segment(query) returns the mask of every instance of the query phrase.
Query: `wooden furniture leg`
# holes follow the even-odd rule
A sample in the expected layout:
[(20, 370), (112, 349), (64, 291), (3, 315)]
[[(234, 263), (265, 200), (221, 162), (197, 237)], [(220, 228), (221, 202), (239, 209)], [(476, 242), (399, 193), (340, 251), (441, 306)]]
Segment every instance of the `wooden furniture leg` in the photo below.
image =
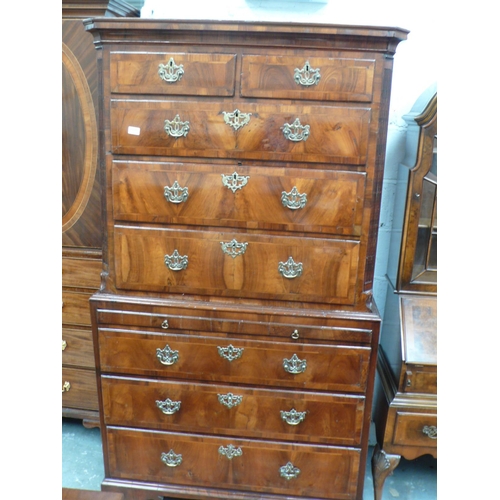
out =
[(374, 484), (374, 500), (382, 500), (383, 487), (387, 476), (391, 475), (400, 462), (401, 455), (391, 455), (386, 453), (377, 444), (374, 450), (372, 461), (372, 473)]

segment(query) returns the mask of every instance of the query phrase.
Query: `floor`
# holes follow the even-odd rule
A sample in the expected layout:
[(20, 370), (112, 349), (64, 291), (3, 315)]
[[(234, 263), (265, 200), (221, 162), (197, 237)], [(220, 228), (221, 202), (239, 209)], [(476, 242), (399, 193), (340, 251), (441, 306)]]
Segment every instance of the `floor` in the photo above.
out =
[[(81, 421), (63, 418), (62, 423), (62, 486), (64, 487), (88, 490), (100, 490), (100, 485), (104, 475), (100, 430), (96, 428), (90, 429), (83, 427)], [(402, 458), (393, 475), (388, 477), (385, 482), (383, 500), (437, 500), (437, 461), (428, 455), (412, 461), (408, 461)], [(368, 462), (365, 479), (364, 500), (373, 500), (373, 484), (371, 470)], [(369, 457), (371, 458), (374, 449), (370, 448)]]

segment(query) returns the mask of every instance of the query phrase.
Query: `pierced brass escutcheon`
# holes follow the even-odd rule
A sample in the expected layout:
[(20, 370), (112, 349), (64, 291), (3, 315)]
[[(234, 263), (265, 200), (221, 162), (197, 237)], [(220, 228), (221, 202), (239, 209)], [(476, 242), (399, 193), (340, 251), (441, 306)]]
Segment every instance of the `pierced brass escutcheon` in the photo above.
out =
[(67, 392), (71, 389), (71, 385), (69, 381), (65, 381), (62, 387), (62, 393)]
[(187, 135), (190, 129), (189, 121), (184, 121), (186, 122), (182, 122), (178, 113), (173, 120), (165, 120), (164, 129), (166, 133), (172, 137), (176, 138), (188, 136)]
[(305, 418), (306, 416), (306, 412), (299, 412), (294, 409), (293, 409), (289, 411), (280, 411), (280, 414), (283, 421), (290, 425), (297, 425), (302, 422)]
[(219, 403), (225, 406), (230, 409), (234, 407), (239, 405), (242, 401), (242, 396), (238, 395), (235, 395), (231, 393), (227, 393), (229, 394), (221, 395), (223, 394), (218, 394), (218, 399)]
[(178, 271), (185, 270), (188, 265), (188, 255), (182, 256), (180, 255), (177, 249), (175, 249), (172, 255), (165, 254), (164, 261), (168, 268), (173, 271)]
[(187, 187), (181, 187), (176, 179), (172, 187), (166, 186), (164, 188), (164, 195), (167, 201), (172, 203), (177, 204), (187, 201), (189, 195)]
[(295, 263), (291, 255), (287, 261), (288, 262), (279, 262), (278, 266), (278, 270), (281, 275), (286, 278), (291, 279), (295, 278), (300, 277), (303, 271), (303, 267), (302, 263)]
[(179, 466), (182, 462), (182, 456), (181, 454), (177, 454), (172, 450), (171, 450), (167, 453), (162, 453), (161, 456), (161, 461), (166, 465), (170, 467), (175, 467)]
[(309, 61), (306, 61), (302, 69), (295, 68), (294, 73), (294, 79), (297, 84), (304, 86), (308, 86), (317, 85), (321, 77), (320, 69), (313, 69), (310, 65)]
[(236, 171), (230, 175), (221, 174), (222, 178), (222, 184), (229, 189), (234, 193), (239, 189), (241, 189), (248, 183), (249, 176), (241, 176)]
[(307, 360), (300, 360), (296, 354), (294, 353), (291, 359), (283, 359), (283, 366), (286, 372), (293, 374), (298, 374), (302, 373), (306, 370), (307, 366)]
[(224, 122), (236, 130), (237, 130), (249, 123), (252, 113), (242, 113), (239, 109), (235, 109), (232, 113), (223, 111)]
[(180, 410), (181, 405), (181, 401), (173, 401), (169, 398), (167, 398), (167, 399), (163, 401), (157, 400), (156, 403), (157, 406), (162, 412), (163, 413), (167, 415), (171, 415), (175, 413)]
[(427, 425), (423, 427), (422, 432), (426, 435), (431, 439), (437, 439), (437, 426), (427, 426)]
[(240, 255), (243, 255), (246, 251), (248, 244), (247, 242), (243, 243), (239, 243), (235, 238), (230, 242), (220, 242), (221, 247), (223, 252), (224, 253), (232, 257), (233, 259)]
[(184, 73), (183, 64), (177, 65), (172, 56), (166, 64), (159, 64), (158, 70), (158, 74), (162, 80), (168, 83), (174, 83), (180, 80)]
[(230, 460), (236, 457), (242, 456), (242, 449), (231, 444), (230, 444), (226, 447), (220, 446), (218, 452), (219, 450), (219, 454), (225, 456)]
[(306, 141), (309, 136), (310, 132), (310, 125), (301, 125), (299, 118), (296, 118), (292, 124), (285, 123), (282, 128), (285, 139), (295, 142)]
[(297, 478), (301, 471), (290, 462), (289, 462), (284, 466), (280, 467), (280, 476), (286, 479), (286, 480), (290, 480), (294, 478)]
[(226, 359), (231, 362), (236, 359), (238, 359), (242, 356), (244, 349), (245, 348), (238, 348), (234, 347), (231, 343), (228, 347), (217, 347), (220, 356)]
[(174, 364), (178, 361), (179, 357), (179, 352), (170, 348), (167, 344), (164, 349), (157, 348), (156, 352), (156, 356), (160, 362), (164, 365), (169, 366)]
[(281, 199), (283, 206), (292, 210), (296, 210), (299, 209), (304, 208), (307, 202), (307, 195), (299, 193), (295, 185), (290, 192), (283, 191), (282, 194)]

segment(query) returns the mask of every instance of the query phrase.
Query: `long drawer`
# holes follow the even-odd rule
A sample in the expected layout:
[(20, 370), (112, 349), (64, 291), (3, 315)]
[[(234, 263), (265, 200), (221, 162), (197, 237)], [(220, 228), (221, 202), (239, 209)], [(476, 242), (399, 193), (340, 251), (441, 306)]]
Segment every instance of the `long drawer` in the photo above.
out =
[(247, 339), (235, 337), (229, 339), (213, 335), (161, 334), (147, 331), (114, 329), (101, 327), (98, 331), (101, 371), (105, 373), (118, 373), (207, 381), (300, 388), (345, 392), (363, 393), (366, 388), (368, 369), (371, 351), (369, 347), (355, 347), (338, 345), (285, 342)]
[(242, 102), (184, 101), (149, 101), (112, 99), (110, 104), (111, 122), (111, 140), (112, 154), (150, 155), (246, 159), (350, 164), (362, 165), (366, 162), (371, 111), (370, 107), (341, 107), (313, 105), (294, 106), (290, 105), (258, 104)]
[(120, 428), (109, 426), (107, 430), (107, 446), (113, 452), (109, 453), (109, 475), (113, 478), (202, 487), (218, 487), (226, 489), (241, 489), (311, 498), (353, 499), (357, 488), (360, 449), (309, 445), (195, 435)]
[(364, 396), (336, 395), (310, 392), (290, 391), (225, 385), (117, 377), (103, 375), (101, 379), (104, 417), (107, 425), (122, 425), (161, 429), (178, 432), (188, 432), (255, 437), (265, 436), (269, 439), (355, 446), (360, 444), (364, 407)]
[(62, 320), (63, 324), (83, 325), (88, 326), (92, 325), (91, 324), (89, 303), (89, 299), (92, 294), (90, 293), (82, 293), (63, 290), (62, 293)]
[(94, 349), (93, 348), (92, 333), (90, 329), (63, 326), (62, 333), (63, 348), (62, 353), (62, 360), (63, 364), (96, 369), (95, 368)]
[(183, 231), (166, 227), (148, 227), (115, 225), (115, 259), (116, 285), (119, 289), (184, 293), (195, 293), (222, 296), (251, 297), (273, 299), (350, 304), (354, 302), (355, 288), (358, 268), (359, 242), (348, 240), (333, 240), (301, 237), (273, 236), (245, 233), (189, 230)]
[(238, 227), (252, 229), (270, 229), (319, 232), (341, 235), (359, 236), (361, 232), (366, 174), (361, 172), (302, 170), (265, 167), (252, 167), (178, 163), (123, 162), (115, 161), (113, 165), (113, 216), (115, 220), (145, 222)]
[(73, 408), (91, 410), (98, 410), (99, 408), (96, 379), (96, 373), (92, 370), (72, 368), (63, 366), (62, 371), (62, 406), (68, 408)]
[(392, 444), (398, 446), (421, 447), (421, 446), (437, 448), (437, 413), (429, 411), (412, 411), (412, 408), (396, 410), (394, 431), (392, 438)]

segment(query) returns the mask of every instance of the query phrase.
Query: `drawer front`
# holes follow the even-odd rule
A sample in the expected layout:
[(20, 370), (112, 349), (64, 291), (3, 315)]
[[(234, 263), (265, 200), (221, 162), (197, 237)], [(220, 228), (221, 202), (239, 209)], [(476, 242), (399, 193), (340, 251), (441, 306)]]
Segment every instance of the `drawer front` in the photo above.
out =
[(241, 167), (192, 164), (114, 162), (113, 173), (113, 212), (115, 220), (196, 225), (220, 225), (222, 220), (225, 226), (246, 228), (320, 232), (333, 234), (359, 236), (361, 229), (366, 174), (361, 172), (315, 171), (290, 171), (281, 168)]
[(97, 384), (95, 371), (75, 368), (62, 367), (62, 406), (68, 408), (95, 410), (99, 409), (97, 389)]
[(82, 293), (63, 291), (62, 294), (62, 322), (65, 324), (84, 325), (89, 326), (91, 325), (89, 299), (92, 294), (90, 293)]
[(146, 431), (109, 427), (106, 432), (109, 450), (109, 472), (112, 478), (157, 482), (161, 483), (210, 487), (222, 485), (226, 488), (251, 490), (257, 492), (323, 498), (354, 499), (360, 460), (360, 451), (352, 448), (339, 448), (328, 446), (311, 446), (263, 441)]
[(174, 53), (164, 52), (160, 53), (154, 52), (133, 53), (129, 52), (110, 52), (110, 84), (111, 92), (116, 93), (172, 95), (227, 96), (234, 96), (236, 54), (215, 54), (178, 52)]
[(242, 55), (242, 72), (241, 95), (245, 97), (252, 97), (282, 99), (303, 99), (327, 101), (370, 102), (373, 97), (373, 86), (375, 66), (375, 60), (357, 59), (346, 57), (334, 58), (299, 56), (257, 55)]
[(225, 385), (163, 381), (147, 379), (133, 379), (103, 376), (101, 382), (103, 397), (103, 409), (107, 425), (135, 426), (162, 429), (179, 432), (214, 433), (228, 435), (235, 434), (244, 437), (258, 437), (264, 435), (269, 439), (286, 440), (344, 445), (360, 445), (364, 405), (364, 396), (327, 395), (309, 392), (281, 391), (258, 388), (247, 388)]
[(87, 288), (98, 289), (100, 285), (101, 280), (100, 276), (102, 268), (102, 260), (86, 259), (75, 259), (62, 257), (62, 285), (66, 287), (79, 288)]
[(116, 286), (121, 289), (184, 293), (196, 293), (213, 295), (323, 302), (353, 304), (357, 274), (359, 243), (355, 241), (273, 236), (207, 231), (180, 231), (167, 228), (151, 228), (115, 226), (115, 258)]
[(91, 368), (95, 368), (94, 352), (93, 347), (92, 333), (90, 329), (63, 327), (63, 334), (62, 338), (63, 342), (62, 359), (62, 364)]
[(437, 366), (406, 366), (406, 370), (403, 375), (404, 379), (403, 384), (403, 391), (407, 393), (437, 394)]
[(420, 413), (408, 411), (396, 411), (396, 417), (393, 438), (393, 444), (405, 446), (416, 446), (437, 447), (437, 417), (436, 413)]
[(365, 391), (371, 349), (367, 347), (356, 347), (256, 340), (251, 340), (234, 337), (230, 339), (213, 336), (191, 336), (184, 334), (157, 334), (150, 332), (99, 328), (99, 340), (101, 372), (118, 373), (230, 383), (245, 383), (255, 385), (275, 386), (361, 393)]
[[(288, 161), (329, 162), (360, 165), (366, 162), (368, 135), (371, 112), (370, 108), (334, 107), (307, 105), (298, 106), (226, 102), (147, 101), (111, 100), (111, 128), (112, 153), (117, 154), (127, 154), (248, 159)], [(226, 123), (224, 113), (234, 114), (237, 110), (240, 114), (238, 119), (226, 117), (231, 124)], [(237, 128), (243, 121), (243, 114), (250, 114), (249, 122)]]

